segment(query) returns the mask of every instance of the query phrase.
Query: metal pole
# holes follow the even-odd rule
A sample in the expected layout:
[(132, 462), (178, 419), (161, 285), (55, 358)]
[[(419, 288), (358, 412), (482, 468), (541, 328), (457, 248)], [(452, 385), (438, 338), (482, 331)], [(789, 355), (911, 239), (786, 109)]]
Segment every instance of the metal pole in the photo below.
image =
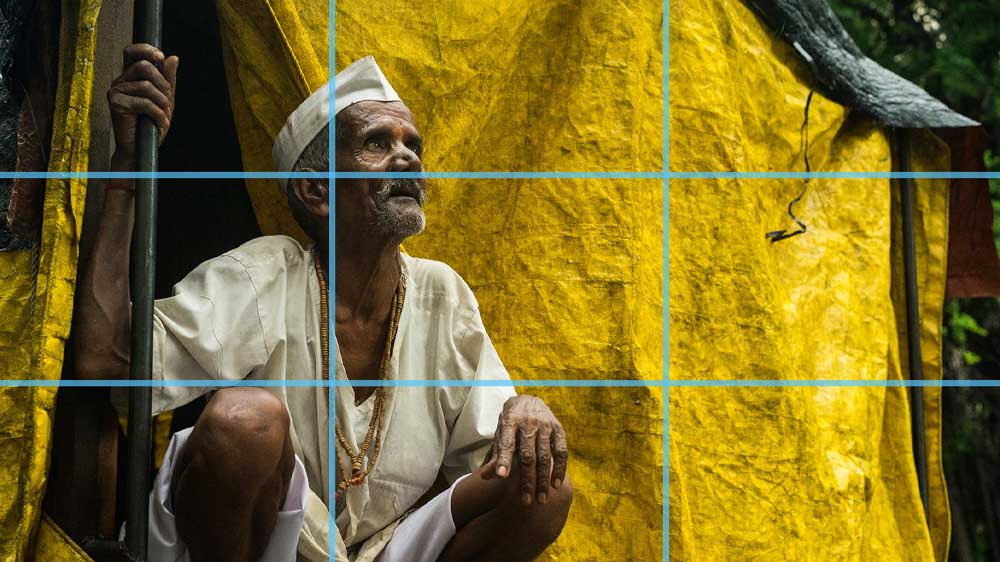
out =
[[(130, 373), (130, 380), (149, 380), (152, 372), (152, 334), (155, 275), (157, 183), (155, 178), (135, 179), (136, 207), (131, 262), (133, 266), (131, 279), (132, 297)], [(148, 508), (148, 496), (150, 488), (150, 464), (152, 445), (152, 418), (151, 387), (130, 387), (128, 434), (128, 460), (126, 480), (126, 547), (133, 558), (140, 562), (147, 562)], [(134, 41), (161, 47), (162, 0), (136, 0), (134, 7)], [(140, 116), (136, 136), (136, 172), (152, 172), (157, 171), (158, 129), (151, 119)]]
[[(906, 298), (909, 378), (913, 380), (923, 380), (922, 361), (920, 338), (920, 321), (916, 263), (913, 196), (914, 188), (912, 178), (900, 178), (900, 195), (901, 199), (905, 293)], [(929, 495), (924, 415), (923, 387), (910, 387), (911, 429), (919, 490), (924, 509), (925, 519), (929, 521), (928, 501)], [(909, 130), (897, 129), (897, 152), (900, 171), (909, 173), (912, 169)]]

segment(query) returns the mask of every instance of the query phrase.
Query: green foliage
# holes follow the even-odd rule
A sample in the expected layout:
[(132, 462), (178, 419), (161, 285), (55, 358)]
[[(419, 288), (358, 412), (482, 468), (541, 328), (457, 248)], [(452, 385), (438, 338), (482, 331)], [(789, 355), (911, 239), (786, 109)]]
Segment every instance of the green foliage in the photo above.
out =
[[(993, 228), (996, 246), (1000, 249), (1000, 179), (995, 179), (990, 181), (990, 190), (992, 198), (992, 203), (994, 211), (994, 221)], [(995, 153), (991, 150), (987, 150), (985, 156), (986, 167), (990, 170), (1000, 170), (1000, 154)], [(998, 98), (996, 110), (1000, 113), (1000, 98)]]
[(944, 330), (946, 335), (964, 348), (968, 340), (968, 334), (971, 333), (980, 336), (984, 336), (988, 335), (988, 331), (981, 327), (975, 318), (962, 310), (958, 300), (951, 300), (945, 304), (945, 325)]
[[(996, 133), (1000, 124), (1000, 56), (997, 46), (1000, 35), (1000, 10), (995, 0), (830, 0), (830, 4), (862, 51), (884, 66), (917, 84), (956, 110), (983, 123), (987, 128), (993, 154), (1000, 154), (1000, 139)], [(994, 161), (989, 169), (1000, 170), (1000, 162)]]
[(970, 366), (974, 366), (978, 364), (982, 361), (982, 357), (974, 352), (966, 350), (962, 354), (963, 361)]

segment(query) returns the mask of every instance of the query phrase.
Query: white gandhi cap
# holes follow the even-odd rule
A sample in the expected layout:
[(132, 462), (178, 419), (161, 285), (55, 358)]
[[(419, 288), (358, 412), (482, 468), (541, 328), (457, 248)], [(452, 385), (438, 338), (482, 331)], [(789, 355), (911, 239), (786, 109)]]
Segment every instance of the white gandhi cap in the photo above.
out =
[[(277, 172), (290, 172), (304, 150), (329, 122), (330, 93), (328, 82), (312, 94), (290, 114), (275, 140), (272, 152), (273, 161)], [(371, 55), (356, 61), (338, 73), (335, 78), (335, 115), (350, 105), (363, 101), (373, 101), (392, 102), (401, 100), (386, 78)], [(283, 191), (287, 188), (288, 178), (279, 178), (279, 183)]]

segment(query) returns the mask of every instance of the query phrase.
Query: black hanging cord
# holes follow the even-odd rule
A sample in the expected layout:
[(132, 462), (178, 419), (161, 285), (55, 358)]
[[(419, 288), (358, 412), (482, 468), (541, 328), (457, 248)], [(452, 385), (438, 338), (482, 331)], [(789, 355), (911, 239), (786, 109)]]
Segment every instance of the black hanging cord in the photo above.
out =
[[(804, 179), (800, 193), (789, 203), (787, 212), (791, 219), (798, 225), (798, 229), (790, 231), (784, 230), (769, 231), (765, 235), (772, 243), (787, 239), (798, 235), (803, 234), (807, 231), (807, 225), (794, 214), (793, 208), (805, 195), (807, 191), (810, 179), (807, 175)], [(814, 89), (810, 89), (805, 106), (803, 123), (800, 129), (800, 149), (804, 156), (805, 170), (808, 175), (811, 172), (808, 154), (809, 146), (809, 110), (814, 93)]]

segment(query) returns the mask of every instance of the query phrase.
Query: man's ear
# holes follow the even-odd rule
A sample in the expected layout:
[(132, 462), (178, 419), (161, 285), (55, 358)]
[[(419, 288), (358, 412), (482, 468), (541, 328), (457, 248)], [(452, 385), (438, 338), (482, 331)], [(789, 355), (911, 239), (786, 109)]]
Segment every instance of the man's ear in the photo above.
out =
[(312, 216), (325, 219), (329, 217), (329, 192), (328, 181), (324, 179), (312, 178), (293, 178), (289, 180), (288, 190), (297, 197), (302, 204), (305, 210)]

